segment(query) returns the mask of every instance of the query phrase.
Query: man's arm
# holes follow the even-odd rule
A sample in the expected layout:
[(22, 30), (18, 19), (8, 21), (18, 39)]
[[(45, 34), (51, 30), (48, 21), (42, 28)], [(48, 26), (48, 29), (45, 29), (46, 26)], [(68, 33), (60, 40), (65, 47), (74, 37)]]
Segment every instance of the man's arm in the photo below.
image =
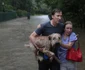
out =
[[(41, 36), (39, 35), (34, 31), (29, 37), (29, 38), (31, 42), (34, 46), (36, 49), (37, 50), (41, 51), (42, 53), (43, 49), (38, 47), (35, 43), (36, 36), (37, 37)], [(37, 27), (37, 29), (41, 27), (40, 23)]]
[(36, 35), (38, 34), (34, 31), (29, 37), (30, 41), (32, 39), (33, 40), (40, 35)]
[[(46, 54), (46, 52), (44, 52), (49, 50), (46, 50), (45, 48), (39, 48), (40, 47), (35, 44), (35, 40), (37, 37), (40, 37), (40, 35), (37, 34), (35, 31), (29, 36), (29, 38), (32, 44), (33, 44), (35, 47), (36, 48), (36, 51), (38, 49), (40, 51)], [(37, 28), (40, 28), (42, 26), (39, 24), (37, 27)], [(53, 55), (53, 53), (51, 54), (51, 53), (49, 53), (50, 54), (49, 56), (52, 56)], [(49, 51), (50, 52), (50, 51)], [(47, 53), (48, 54), (48, 53)]]

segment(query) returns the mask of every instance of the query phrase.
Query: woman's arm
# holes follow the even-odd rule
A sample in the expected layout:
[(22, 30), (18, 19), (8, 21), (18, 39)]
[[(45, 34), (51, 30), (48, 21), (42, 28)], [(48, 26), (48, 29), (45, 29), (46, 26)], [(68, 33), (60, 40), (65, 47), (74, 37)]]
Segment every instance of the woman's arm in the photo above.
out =
[(60, 45), (65, 48), (70, 49), (77, 40), (77, 36), (79, 35), (77, 35), (73, 32), (72, 32), (69, 38), (69, 40), (67, 44), (62, 44), (64, 43), (60, 42)]
[(60, 43), (61, 46), (65, 48), (70, 49), (72, 47), (75, 42), (75, 41), (71, 42), (70, 42), (67, 44)]

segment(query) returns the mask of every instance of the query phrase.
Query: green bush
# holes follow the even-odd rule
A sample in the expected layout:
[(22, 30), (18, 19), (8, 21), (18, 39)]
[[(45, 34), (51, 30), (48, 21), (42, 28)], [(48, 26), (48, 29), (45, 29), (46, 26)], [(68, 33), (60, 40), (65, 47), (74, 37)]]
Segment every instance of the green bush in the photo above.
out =
[(6, 12), (13, 11), (13, 6), (9, 5), (5, 5), (4, 8), (5, 13)]
[(18, 9), (17, 12), (17, 16), (20, 17), (27, 16), (27, 11)]
[(15, 11), (11, 11), (9, 12), (0, 12), (0, 22), (10, 20), (16, 18), (16, 12)]

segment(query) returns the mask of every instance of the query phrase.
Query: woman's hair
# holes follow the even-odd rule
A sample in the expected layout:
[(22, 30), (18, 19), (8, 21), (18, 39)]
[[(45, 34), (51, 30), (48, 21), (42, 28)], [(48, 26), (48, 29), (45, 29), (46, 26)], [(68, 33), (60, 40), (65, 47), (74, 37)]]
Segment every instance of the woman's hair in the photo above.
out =
[(70, 21), (66, 21), (64, 25), (64, 30), (67, 24), (71, 24), (72, 26), (72, 22)]
[(71, 24), (72, 26), (72, 22), (71, 21), (67, 21), (64, 23), (63, 32), (64, 34), (64, 30), (67, 24)]

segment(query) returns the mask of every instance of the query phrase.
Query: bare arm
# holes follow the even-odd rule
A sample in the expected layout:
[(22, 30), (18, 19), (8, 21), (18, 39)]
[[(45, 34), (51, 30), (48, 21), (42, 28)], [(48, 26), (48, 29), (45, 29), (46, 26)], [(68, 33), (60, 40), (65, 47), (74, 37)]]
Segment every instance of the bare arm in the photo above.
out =
[(28, 38), (33, 40), (38, 36), (36, 32), (35, 31), (29, 36), (30, 37)]
[(73, 45), (75, 42), (74, 40), (74, 42), (70, 42), (67, 44), (60, 43), (61, 46), (65, 48), (70, 49)]
[[(60, 42), (60, 45), (65, 48), (70, 49), (76, 41), (78, 36), (78, 35), (75, 34), (74, 40), (70, 42), (67, 43), (69, 44), (64, 44)], [(73, 35), (74, 35), (74, 34), (73, 33)]]
[[(35, 40), (38, 36), (39, 37), (41, 36), (39, 35), (34, 31), (30, 36), (29, 38), (32, 43), (35, 47), (35, 48), (44, 53), (51, 57), (51, 56), (55, 54), (50, 51), (46, 50), (46, 48), (41, 48), (35, 44)], [(41, 27), (40, 24), (36, 27), (39, 28)], [(42, 36), (42, 38), (43, 38), (43, 37)]]
[[(38, 37), (40, 37), (40, 35), (39, 35), (34, 31), (29, 37), (30, 40), (35, 47), (37, 49), (42, 52), (43, 50), (43, 49), (38, 47), (35, 43), (35, 39)], [(39, 28), (41, 27), (40, 24), (36, 27)]]

